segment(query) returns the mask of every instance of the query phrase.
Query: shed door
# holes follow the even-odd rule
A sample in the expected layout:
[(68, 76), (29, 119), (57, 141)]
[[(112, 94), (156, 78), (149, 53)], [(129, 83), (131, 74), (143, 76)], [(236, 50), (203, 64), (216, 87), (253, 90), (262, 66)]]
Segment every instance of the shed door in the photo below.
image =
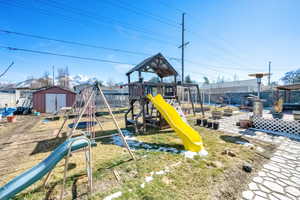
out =
[(58, 111), (61, 107), (65, 107), (66, 105), (66, 94), (46, 94), (46, 113), (54, 113)]
[(46, 113), (52, 113), (56, 112), (56, 94), (47, 94), (45, 95), (46, 99)]
[(61, 109), (59, 108), (66, 107), (66, 94), (57, 94), (56, 97), (57, 101), (57, 105), (56, 110), (58, 111)]

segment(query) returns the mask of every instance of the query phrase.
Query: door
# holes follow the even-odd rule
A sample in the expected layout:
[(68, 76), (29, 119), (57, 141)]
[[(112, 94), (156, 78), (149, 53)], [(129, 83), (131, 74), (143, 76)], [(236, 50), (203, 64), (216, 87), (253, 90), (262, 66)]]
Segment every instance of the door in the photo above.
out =
[(54, 113), (60, 110), (60, 108), (65, 107), (66, 105), (66, 94), (46, 94), (46, 113)]
[(56, 107), (57, 105), (56, 110), (59, 111), (62, 107), (66, 107), (66, 94), (57, 94), (56, 97), (57, 104)]
[(46, 99), (46, 113), (52, 113), (56, 112), (56, 94), (47, 94), (45, 95)]

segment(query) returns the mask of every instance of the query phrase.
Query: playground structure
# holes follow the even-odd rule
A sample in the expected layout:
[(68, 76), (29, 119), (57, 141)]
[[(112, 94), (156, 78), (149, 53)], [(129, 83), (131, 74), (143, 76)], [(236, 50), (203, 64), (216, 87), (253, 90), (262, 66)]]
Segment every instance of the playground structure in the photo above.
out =
[[(183, 113), (180, 106), (180, 99), (178, 95), (178, 87), (182, 88), (180, 95), (184, 97), (184, 92), (188, 91), (190, 101), (193, 112), (195, 115), (195, 101), (201, 102), (200, 103), (202, 115), (204, 115), (202, 100), (198, 84), (185, 83), (177, 82), (178, 73), (176, 71), (162, 54), (160, 53), (146, 59), (126, 73), (129, 82), (123, 86), (128, 86), (129, 96), (129, 108), (125, 114), (125, 121), (126, 127), (134, 127), (135, 132), (146, 132), (151, 127), (161, 129), (168, 127), (168, 123), (164, 119), (159, 111), (152, 105), (147, 97), (148, 93), (155, 97), (158, 93), (165, 99), (184, 117)], [(157, 81), (145, 81), (141, 73), (153, 73), (157, 75), (159, 80)], [(134, 72), (138, 72), (138, 81), (132, 82), (131, 76)], [(163, 80), (171, 77), (173, 78), (172, 82), (165, 82)], [(195, 89), (197, 95), (192, 95), (191, 88)], [(128, 117), (130, 113), (131, 117)]]
[[(77, 110), (78, 116), (68, 132), (66, 141), (57, 147), (48, 157), (38, 164), (15, 178), (0, 188), (0, 199), (9, 199), (27, 188), (34, 183), (45, 177), (43, 184), (45, 189), (46, 185), (51, 176), (53, 170), (59, 161), (65, 158), (64, 171), (64, 175), (62, 187), (60, 195), (60, 199), (64, 198), (66, 180), (67, 176), (67, 170), (69, 159), (72, 153), (83, 151), (85, 152), (85, 157), (88, 182), (88, 191), (90, 195), (92, 191), (92, 165), (91, 148), (95, 143), (96, 139), (115, 136), (117, 135), (121, 137), (124, 145), (127, 149), (132, 159), (135, 160), (135, 156), (130, 149), (106, 99), (98, 83), (95, 83), (95, 85), (86, 89), (81, 95), (82, 103), (81, 105), (76, 105), (76, 102), (66, 113), (66, 115), (70, 114), (72, 110)], [(88, 122), (96, 122), (102, 129), (102, 125), (95, 115), (96, 110), (95, 103), (95, 98), (98, 94), (101, 96), (118, 132), (117, 134), (105, 135), (97, 137), (95, 136), (95, 132), (93, 128), (94, 124)], [(76, 130), (81, 121), (84, 113), (89, 120), (86, 124), (86, 131), (79, 131), (83, 136), (73, 137)], [(63, 128), (66, 124), (68, 117), (66, 117), (59, 131), (58, 136)]]
[[(176, 77), (178, 74), (163, 56), (160, 53), (147, 59), (128, 73), (127, 74), (129, 82), (127, 85), (129, 88), (129, 98), (130, 106), (128, 110), (125, 114), (126, 127), (133, 125), (137, 131), (147, 131), (149, 126), (161, 129), (168, 125), (175, 131), (182, 141), (186, 150), (203, 155), (208, 155), (204, 148), (202, 138), (187, 122), (181, 108), (177, 93), (177, 87), (185, 87), (189, 94), (189, 98), (192, 104), (192, 109), (195, 115), (195, 108), (193, 100), (198, 99), (201, 106), (202, 114), (204, 114), (201, 98), (198, 85), (192, 84), (177, 83)], [(58, 132), (56, 137), (59, 137), (71, 116), (75, 116), (73, 123), (68, 125), (69, 129), (66, 136), (66, 141), (60, 145), (45, 159), (40, 163), (15, 178), (0, 188), (0, 199), (9, 199), (25, 189), (45, 176), (43, 184), (45, 188), (53, 170), (59, 161), (65, 158), (63, 182), (60, 195), (60, 199), (64, 198), (68, 164), (71, 153), (85, 151), (85, 158), (88, 183), (88, 191), (91, 195), (93, 186), (92, 169), (92, 159), (91, 155), (92, 147), (96, 142), (99, 139), (115, 136), (121, 137), (121, 141), (134, 161), (135, 157), (130, 148), (123, 134), (102, 90), (97, 82), (93, 85), (83, 89), (71, 108), (64, 108), (64, 120)], [(97, 135), (94, 126), (98, 125), (103, 131), (103, 126), (96, 115), (97, 107), (96, 103), (99, 96), (106, 107), (116, 129), (118, 133), (107, 135)], [(150, 72), (151, 70), (160, 77), (161, 82), (144, 82), (141, 76), (142, 72)], [(139, 81), (135, 82), (130, 82), (130, 74), (135, 71), (139, 71)], [(168, 83), (163, 83), (163, 77), (174, 76), (174, 82)], [(139, 103), (140, 110), (138, 114), (135, 114), (135, 102)], [(197, 96), (192, 97), (191, 87), (196, 87)], [(128, 120), (128, 115), (131, 111), (132, 116), (132, 120)], [(82, 123), (83, 116), (87, 120)], [(142, 123), (138, 122), (142, 118)]]

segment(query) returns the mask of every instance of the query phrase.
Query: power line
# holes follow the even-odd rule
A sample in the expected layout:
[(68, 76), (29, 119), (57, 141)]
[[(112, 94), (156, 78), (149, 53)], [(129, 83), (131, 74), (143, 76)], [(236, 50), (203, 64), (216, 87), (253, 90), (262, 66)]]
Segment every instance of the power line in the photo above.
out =
[[(60, 6), (60, 7), (56, 5), (55, 7), (65, 11), (67, 10), (73, 14), (77, 15), (80, 17), (78, 19), (73, 17), (67, 16), (57, 12), (54, 14), (61, 17), (69, 22), (74, 24), (78, 24), (79, 21), (82, 20), (82, 16), (83, 16), (89, 19), (89, 22), (108, 26), (111, 28), (115, 29), (116, 28), (111, 25), (115, 23), (120, 25), (120, 27), (124, 29), (130, 30), (135, 32), (143, 34), (144, 35), (139, 35), (140, 38), (146, 38), (149, 40), (155, 41), (160, 43), (161, 44), (165, 44), (174, 46), (178, 45), (172, 41), (160, 39), (152, 36), (155, 35), (159, 35), (159, 33), (152, 32), (148, 32), (142, 28), (134, 26), (133, 28), (131, 24), (124, 24), (124, 22), (119, 21), (102, 16), (100, 17), (98, 21), (95, 17), (95, 14), (86, 15), (86, 11), (82, 12), (84, 11), (79, 12), (69, 11), (73, 9), (71, 7), (71, 9), (65, 6)], [(27, 4), (20, 2), (10, 2), (12, 1), (6, 2), (1, 2), (0, 0), (0, 4), (1, 3), (7, 6), (11, 6), (23, 9), (29, 12), (29, 10), (27, 6)], [(35, 10), (39, 13), (48, 16), (52, 17), (54, 13), (49, 13), (49, 9), (43, 9), (40, 7), (34, 7)], [(86, 23), (82, 23), (80, 24), (86, 26)], [(165, 36), (169, 38), (171, 37), (169, 36)]]
[(120, 52), (130, 54), (140, 55), (144, 55), (148, 56), (151, 55), (151, 54), (139, 52), (127, 50), (125, 50), (117, 48), (112, 48), (101, 46), (90, 44), (66, 40), (51, 38), (43, 36), (31, 34), (18, 32), (8, 30), (0, 29), (0, 32), (7, 34), (12, 34), (20, 36), (28, 37), (33, 38), (44, 40), (53, 41), (63, 43), (80, 46), (92, 48), (101, 49), (111, 51)]
[(14, 62), (13, 62), (2, 72), (4, 73), (0, 74), (0, 77), (4, 76), (8, 71), (14, 64)]
[[(148, 55), (152, 55), (148, 53), (137, 52), (126, 50), (117, 49), (100, 46), (88, 44), (84, 44), (84, 43), (70, 41), (58, 39), (50, 38), (42, 36), (34, 35), (32, 34), (20, 33), (12, 31), (2, 30), (2, 32), (10, 33), (14, 34), (19, 35), (30, 37), (34, 37), (40, 39), (50, 40), (58, 42), (69, 43), (67, 44), (79, 45), (94, 48), (96, 48), (114, 51), (116, 52), (120, 52), (132, 54), (150, 56)], [(210, 65), (211, 67), (224, 68), (228, 69), (228, 67), (224, 66), (214, 66)], [(178, 60), (180, 59), (178, 58), (172, 57), (168, 57), (169, 59)], [(185, 59), (187, 62), (199, 64), (194, 61), (190, 61)], [(237, 70), (241, 70), (238, 68), (233, 68), (233, 69)], [(202, 65), (209, 66), (206, 64), (200, 64)]]
[(152, 13), (147, 10), (140, 8), (135, 7), (133, 4), (129, 4), (128, 2), (116, 1), (120, 3), (119, 4), (114, 1), (103, 0), (102, 2), (127, 10), (136, 14), (136, 15), (145, 16), (163, 24), (179, 29), (179, 25), (176, 21), (160, 16), (156, 15)]
[(182, 9), (180, 9), (171, 4), (169, 1), (167, 2), (163, 0), (157, 0), (160, 4), (168, 8), (172, 8), (176, 11), (181, 14), (181, 13), (185, 13), (187, 12)]
[(45, 3), (52, 7), (55, 7), (64, 11), (65, 12), (66, 10), (73, 14), (80, 15), (81, 18), (83, 16), (96, 21), (100, 21), (103, 22), (104, 20), (108, 23), (116, 23), (126, 27), (128, 28), (126, 29), (130, 29), (137, 32), (141, 32), (145, 34), (152, 34), (164, 36), (169, 38), (170, 37), (169, 35), (165, 35), (145, 29), (144, 27), (138, 26), (135, 24), (131, 24), (127, 22), (119, 21), (121, 20), (117, 19), (103, 15), (99, 15), (99, 13), (94, 12), (87, 10), (82, 9), (70, 6), (61, 2), (56, 1), (52, 0), (47, 0), (49, 1), (43, 2), (43, 6)]
[[(179, 13), (185, 13), (187, 12), (182, 9), (179, 9), (179, 8), (172, 5), (170, 3), (163, 0), (155, 0), (157, 1), (162, 5), (168, 8), (170, 8), (174, 10)], [(217, 47), (215, 43), (214, 45), (211, 41), (210, 43), (211, 45), (218, 49), (222, 50), (225, 54), (225, 56), (229, 57), (228, 56), (229, 51), (231, 53), (228, 49), (229, 48)], [(197, 32), (187, 29), (187, 33), (188, 32), (198, 37), (200, 35)], [(233, 50), (232, 44), (230, 44), (224, 39), (220, 37), (219, 37), (222, 41), (225, 44), (229, 44), (229, 45)], [(195, 22), (199, 22), (193, 14), (191, 18), (191, 19), (195, 21)], [(242, 57), (236, 54), (233, 56), (236, 58), (243, 59)], [(191, 16), (189, 12), (188, 15), (190, 15)]]
[(86, 57), (77, 56), (64, 54), (55, 53), (46, 51), (41, 51), (28, 49), (13, 47), (8, 46), (0, 45), (0, 48), (2, 48), (13, 51), (20, 51), (32, 53), (48, 55), (64, 57), (73, 58), (75, 59), (86, 60), (100, 62), (116, 64), (123, 64), (130, 65), (134, 65), (136, 64), (122, 62), (118, 61), (109, 60), (103, 59), (94, 58)]
[[(0, 29), (0, 33), (11, 34), (27, 37), (39, 39), (44, 40), (53, 41), (68, 44), (86, 47), (99, 49), (103, 49), (105, 50), (118, 52), (130, 54), (148, 56), (152, 56), (153, 54), (141, 52), (126, 50), (117, 48), (113, 48), (101, 46), (79, 42), (72, 41), (68, 40), (58, 39), (46, 37), (44, 36), (31, 34), (18, 32), (2, 29)], [(168, 59), (173, 60), (180, 60), (179, 58), (173, 57), (167, 57)]]
[[(87, 47), (91, 48), (102, 49), (110, 51), (112, 51), (124, 53), (136, 55), (150, 56), (153, 55), (149, 53), (139, 52), (127, 50), (117, 48), (113, 48), (101, 46), (94, 45), (92, 44), (88, 44), (80, 42), (71, 41), (67, 40), (52, 38), (47, 37), (39, 35), (35, 35), (31, 34), (18, 32), (2, 29), (0, 29), (0, 32), (7, 34), (12, 34), (27, 37), (35, 38), (43, 40), (53, 41), (63, 43), (74, 45)], [(228, 69), (244, 71), (246, 69), (241, 69), (242, 67), (223, 66), (219, 65), (213, 65), (209, 64), (201, 63), (187, 59), (184, 59), (184, 61), (197, 65), (202, 65), (217, 69)], [(172, 57), (167, 57), (168, 59), (177, 61), (181, 60), (180, 58)], [(250, 71), (257, 71), (255, 70), (247, 70)], [(211, 71), (215, 71), (217, 70), (213, 70)]]

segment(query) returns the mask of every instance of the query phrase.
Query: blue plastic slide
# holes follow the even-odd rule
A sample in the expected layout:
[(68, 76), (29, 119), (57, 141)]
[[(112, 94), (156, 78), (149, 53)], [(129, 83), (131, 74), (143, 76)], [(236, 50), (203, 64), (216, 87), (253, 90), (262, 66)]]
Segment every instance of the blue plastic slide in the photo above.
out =
[(16, 177), (9, 182), (7, 184), (0, 188), (0, 198), (1, 200), (5, 200), (11, 198), (34, 183), (39, 180), (54, 168), (58, 162), (66, 156), (68, 152), (70, 144), (71, 145), (72, 141), (73, 143), (70, 150), (74, 151), (84, 147), (88, 146), (88, 143), (84, 136), (81, 137), (73, 138), (67, 140), (56, 148), (48, 157), (38, 164), (25, 172), (22, 174)]

